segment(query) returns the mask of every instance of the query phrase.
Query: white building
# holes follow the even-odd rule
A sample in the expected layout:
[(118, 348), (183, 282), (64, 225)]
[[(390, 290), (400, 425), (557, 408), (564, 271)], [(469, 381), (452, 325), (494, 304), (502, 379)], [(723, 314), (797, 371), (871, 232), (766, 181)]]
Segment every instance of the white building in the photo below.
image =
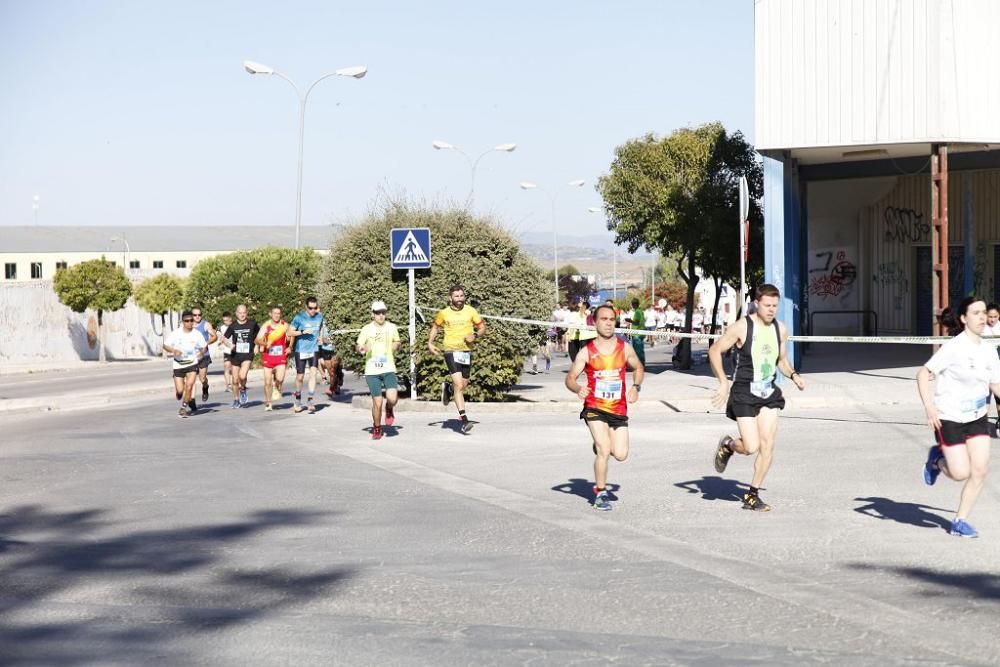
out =
[[(0, 228), (0, 263), (3, 267), (0, 283), (27, 282), (52, 279), (57, 269), (103, 256), (126, 269), (126, 274), (135, 279), (148, 277), (163, 271), (185, 277), (197, 263), (206, 257), (270, 245), (292, 247), (294, 243), (294, 227), (219, 226), (209, 227), (168, 227), (154, 226), (108, 227), (11, 226)], [(325, 255), (336, 228), (332, 226), (307, 226), (301, 228), (301, 245), (311, 247)]]
[(1000, 2), (991, 0), (755, 0), (755, 145), (764, 158), (765, 277), (783, 292), (780, 317), (794, 333), (930, 333), (934, 316), (945, 304), (973, 291), (990, 301), (1000, 297), (1000, 150)]

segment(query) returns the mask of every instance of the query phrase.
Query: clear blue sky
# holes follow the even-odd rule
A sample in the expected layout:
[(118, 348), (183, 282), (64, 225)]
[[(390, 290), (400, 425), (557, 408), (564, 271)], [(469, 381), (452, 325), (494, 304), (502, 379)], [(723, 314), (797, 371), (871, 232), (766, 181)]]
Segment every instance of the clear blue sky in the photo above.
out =
[[(0, 0), (0, 211), (0, 225), (32, 224), (32, 196), (40, 195), (40, 225), (180, 225), (291, 224), (294, 220), (298, 103), (291, 86), (276, 77), (250, 76), (241, 67), (247, 59), (271, 65), (304, 86), (333, 69), (362, 63), (370, 68), (365, 79), (334, 78), (320, 83), (309, 97), (306, 124), (303, 224), (350, 221), (364, 214), (383, 191), (432, 202), (465, 201), (470, 170), (459, 154), (431, 149), (431, 140), (440, 138), (477, 153), (499, 143), (517, 142), (514, 154), (490, 154), (479, 164), (476, 210), (493, 212), (513, 231), (549, 231), (550, 203), (541, 193), (519, 190), (519, 180), (559, 189), (559, 233), (603, 233), (603, 219), (585, 210), (600, 203), (593, 180), (608, 169), (615, 146), (648, 131), (663, 133), (716, 119), (752, 138), (753, 2), (749, 0), (540, 1), (471, 2), (464, 0), (321, 2), (145, 2)], [(566, 181), (587, 178), (585, 188), (569, 190)]]

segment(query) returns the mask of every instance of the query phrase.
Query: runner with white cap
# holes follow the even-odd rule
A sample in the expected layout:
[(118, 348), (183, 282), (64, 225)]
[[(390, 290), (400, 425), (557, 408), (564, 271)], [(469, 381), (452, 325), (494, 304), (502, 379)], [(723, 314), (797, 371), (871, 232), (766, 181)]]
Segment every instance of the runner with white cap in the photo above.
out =
[(365, 378), (371, 392), (373, 425), (372, 439), (377, 440), (383, 436), (381, 423), (383, 398), (383, 390), (385, 394), (386, 408), (386, 426), (392, 426), (394, 422), (394, 408), (398, 400), (398, 383), (393, 353), (398, 350), (401, 344), (397, 326), (386, 319), (387, 305), (381, 300), (377, 300), (372, 303), (372, 321), (361, 329), (356, 341), (357, 352), (365, 356)]

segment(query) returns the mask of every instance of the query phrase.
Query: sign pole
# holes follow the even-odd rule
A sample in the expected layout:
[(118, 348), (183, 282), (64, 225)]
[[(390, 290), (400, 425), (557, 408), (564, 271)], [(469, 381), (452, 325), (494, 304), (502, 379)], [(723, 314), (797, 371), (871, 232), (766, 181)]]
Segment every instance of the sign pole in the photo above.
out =
[(745, 177), (741, 175), (739, 183), (739, 242), (740, 264), (740, 276), (741, 282), (740, 299), (742, 315), (746, 316), (747, 295), (746, 276), (747, 244), (747, 227), (746, 223), (749, 215), (749, 199), (748, 184)]
[(410, 392), (411, 400), (415, 399), (417, 395), (417, 384), (415, 366), (416, 323), (415, 320), (415, 269), (408, 269), (408, 288), (409, 318), (410, 382)]

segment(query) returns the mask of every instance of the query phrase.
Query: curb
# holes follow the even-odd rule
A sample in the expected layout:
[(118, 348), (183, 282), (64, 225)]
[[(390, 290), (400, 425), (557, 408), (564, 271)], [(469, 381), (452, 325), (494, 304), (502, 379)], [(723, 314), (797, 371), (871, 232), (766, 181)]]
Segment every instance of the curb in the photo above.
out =
[(134, 386), (126, 390), (111, 391), (99, 393), (77, 394), (70, 397), (63, 395), (58, 395), (21, 399), (8, 399), (0, 400), (0, 415), (39, 412), (62, 411), (97, 407), (120, 403), (125, 403), (158, 393), (169, 393), (170, 386), (159, 381), (156, 385), (149, 384)]

